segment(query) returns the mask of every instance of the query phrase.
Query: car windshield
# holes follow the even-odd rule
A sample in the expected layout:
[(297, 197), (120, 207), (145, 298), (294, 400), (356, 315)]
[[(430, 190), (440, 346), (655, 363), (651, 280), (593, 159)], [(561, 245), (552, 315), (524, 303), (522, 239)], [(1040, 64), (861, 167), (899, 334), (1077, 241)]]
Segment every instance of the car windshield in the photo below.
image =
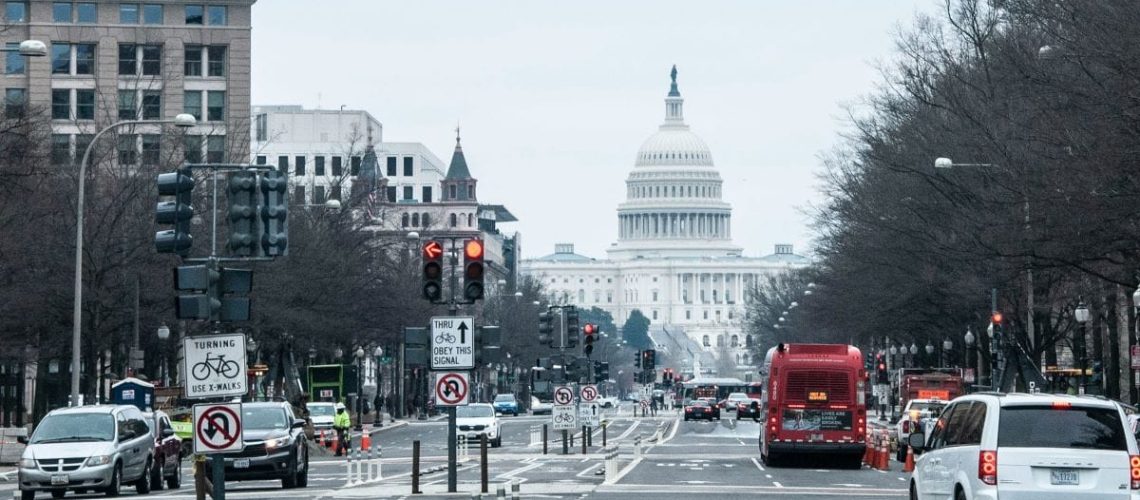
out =
[(488, 406), (476, 405), (470, 405), (466, 406), (460, 406), (456, 407), (456, 418), (474, 418), (493, 417), (495, 414), (494, 409)]
[(691, 406), (708, 406), (708, 402), (703, 400), (693, 400), (690, 405)]
[(74, 413), (72, 414), (63, 414), (49, 415), (40, 422), (29, 442), (32, 444), (41, 443), (79, 441), (111, 441), (115, 434), (115, 427), (112, 415), (99, 413)]
[(727, 399), (732, 400), (745, 400), (749, 399), (746, 393), (730, 393)]
[(515, 397), (510, 394), (500, 394), (495, 397), (495, 402), (515, 402)]
[(243, 428), (248, 429), (268, 430), (275, 429), (284, 429), (288, 428), (284, 411), (280, 408), (276, 407), (255, 407), (245, 406), (242, 412), (243, 416), (242, 420)]
[(1110, 408), (1027, 406), (1002, 407), (998, 428), (998, 447), (1071, 448), (1117, 450), (1127, 450), (1126, 434), (1117, 410)]
[(330, 404), (324, 404), (320, 405), (308, 405), (308, 409), (311, 416), (334, 416), (335, 413), (334, 406)]
[(946, 406), (946, 403), (940, 402), (912, 402), (910, 410), (923, 412), (928, 411), (937, 414)]

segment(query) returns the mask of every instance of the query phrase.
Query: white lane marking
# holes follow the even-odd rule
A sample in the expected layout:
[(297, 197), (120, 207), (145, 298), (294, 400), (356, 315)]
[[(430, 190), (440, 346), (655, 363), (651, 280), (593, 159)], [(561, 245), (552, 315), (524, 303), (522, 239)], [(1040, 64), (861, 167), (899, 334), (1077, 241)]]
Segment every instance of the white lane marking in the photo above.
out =
[(761, 471), (765, 471), (765, 469), (755, 457), (750, 458), (753, 464)]
[(765, 475), (767, 479), (771, 479), (774, 477), (770, 474), (767, 474)]
[(595, 475), (591, 472), (595, 469), (602, 466), (604, 464), (600, 462), (595, 464), (588, 467), (577, 474), (576, 473), (576, 477), (583, 478), (587, 478), (592, 477)]
[(774, 486), (775, 486), (778, 488), (783, 488), (783, 486), (781, 483), (777, 481), (773, 481)]

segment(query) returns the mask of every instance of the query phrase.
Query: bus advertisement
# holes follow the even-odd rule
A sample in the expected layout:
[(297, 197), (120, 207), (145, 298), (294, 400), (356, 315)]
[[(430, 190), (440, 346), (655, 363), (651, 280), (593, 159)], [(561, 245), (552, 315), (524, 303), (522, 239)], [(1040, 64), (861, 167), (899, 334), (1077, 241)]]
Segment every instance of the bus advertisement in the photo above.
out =
[(783, 458), (796, 455), (825, 454), (840, 458), (847, 467), (859, 468), (865, 449), (866, 412), (864, 391), (866, 376), (861, 351), (854, 346), (835, 344), (781, 344), (768, 350), (765, 362), (768, 388), (761, 410), (760, 453), (765, 465), (778, 465)]

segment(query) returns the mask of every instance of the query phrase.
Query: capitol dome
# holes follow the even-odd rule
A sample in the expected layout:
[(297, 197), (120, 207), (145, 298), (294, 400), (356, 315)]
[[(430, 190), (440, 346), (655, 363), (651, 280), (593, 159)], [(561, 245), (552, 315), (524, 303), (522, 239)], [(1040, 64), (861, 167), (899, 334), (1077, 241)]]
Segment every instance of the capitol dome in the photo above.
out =
[(713, 166), (712, 156), (708, 147), (700, 137), (690, 131), (686, 125), (678, 126), (666, 123), (662, 125), (660, 130), (644, 141), (638, 152), (635, 166), (667, 166), (671, 165), (694, 166)]

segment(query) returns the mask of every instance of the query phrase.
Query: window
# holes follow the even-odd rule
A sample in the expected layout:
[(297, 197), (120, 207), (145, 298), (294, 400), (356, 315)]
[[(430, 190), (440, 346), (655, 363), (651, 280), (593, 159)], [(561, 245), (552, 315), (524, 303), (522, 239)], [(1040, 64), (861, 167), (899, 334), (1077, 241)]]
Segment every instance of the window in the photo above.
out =
[(260, 165), (267, 165), (267, 157), (264, 155), (257, 155), (256, 157), (255, 164)]
[(201, 121), (202, 115), (202, 95), (203, 91), (184, 91), (184, 108), (183, 112), (194, 116), (196, 120)]
[(185, 5), (185, 24), (190, 25), (203, 25), (204, 21), (203, 17), (204, 13), (202, 5)]
[(8, 22), (27, 22), (27, 6), (26, 2), (10, 1), (5, 4), (5, 20)]
[(404, 186), (403, 189), (403, 200), (412, 200), (413, 198), (413, 186)]
[(53, 166), (59, 166), (67, 165), (70, 161), (70, 139), (69, 135), (63, 134), (52, 134), (51, 161)]
[(145, 165), (157, 165), (159, 162), (161, 148), (160, 135), (152, 134), (144, 134), (142, 137), (142, 163)]
[(732, 335), (730, 338), (730, 346), (733, 347), (738, 347), (739, 345), (739, 339), (738, 335)]
[(658, 300), (658, 291), (653, 291), (652, 294), (652, 302), (657, 302)]
[(412, 213), (411, 223), (413, 227), (419, 227), (420, 222), (420, 218), (419, 213)]
[(144, 45), (142, 48), (142, 74), (148, 76), (156, 76), (161, 74), (162, 47), (158, 45)]
[(413, 167), (414, 161), (413, 157), (403, 157), (403, 176), (410, 177), (414, 175), (414, 169)]
[(267, 140), (268, 116), (266, 113), (258, 113), (255, 118), (255, 141), (260, 142), (264, 142)]
[(118, 161), (120, 165), (137, 165), (136, 136), (131, 134), (118, 135), (117, 144)]
[(289, 157), (282, 155), (278, 157), (278, 170), (282, 172), (287, 172), (289, 165), (288, 161)]
[(455, 200), (456, 196), (456, 185), (452, 184), (448, 186), (449, 188), (449, 199)]
[(305, 205), (306, 193), (305, 186), (297, 185), (294, 190), (293, 203), (295, 205)]
[(14, 74), (24, 74), (26, 69), (26, 62), (25, 57), (18, 52), (19, 44), (18, 42), (11, 42), (6, 44), (6, 48), (10, 50), (6, 53), (5, 66), (5, 74), (13, 75)]
[(360, 156), (352, 156), (350, 162), (350, 175), (355, 176), (359, 175), (360, 165), (362, 160)]
[(467, 188), (467, 198), (470, 200), (474, 200), (475, 197), (474, 192), (474, 186), (472, 185), (468, 185)]
[(213, 135), (207, 137), (207, 162), (212, 163), (221, 163), (225, 161), (225, 136), (221, 135)]
[(314, 191), (314, 198), (313, 203), (318, 205), (322, 205), (326, 202), (325, 195), (325, 186), (315, 186)]
[(184, 76), (202, 76), (203, 46), (199, 45), (186, 45), (184, 51)]
[(5, 90), (5, 115), (9, 117), (15, 117), (23, 115), (25, 110), (26, 98), (26, 89), (20, 88), (9, 88)]
[(606, 302), (608, 303), (612, 303), (613, 299), (613, 295), (611, 291), (607, 291), (606, 294)]
[(423, 186), (422, 190), (421, 203), (432, 203), (432, 186)]
[(95, 58), (95, 44), (75, 44), (75, 70), (74, 74), (79, 75), (92, 75), (94, 72)]
[(396, 196), (397, 198), (397, 188), (394, 186), (388, 186), (385, 194), (388, 201), (393, 203), (397, 201)]
[(208, 98), (207, 107), (207, 121), (220, 121), (224, 120), (225, 110), (225, 91), (210, 91), (206, 93)]
[(426, 228), (430, 227), (430, 216), (427, 212), (423, 213), (421, 218), (422, 226)]
[(92, 89), (78, 89), (76, 92), (76, 119), (83, 120), (93, 120), (95, 117), (95, 91)]
[(143, 20), (144, 24), (153, 25), (161, 25), (164, 21), (164, 7), (160, 4), (145, 4), (143, 7)]
[(389, 177), (395, 177), (397, 174), (397, 157), (386, 157), (386, 175)]
[(53, 22), (60, 23), (68, 23), (72, 22), (72, 4), (69, 2), (55, 2), (52, 9), (53, 15)]
[(94, 136), (93, 134), (77, 134), (75, 137), (75, 151), (80, 152), (85, 151), (89, 147), (93, 140)]
[(303, 156), (296, 156), (294, 166), (294, 175), (306, 175), (305, 166), (306, 168), (306, 158)]
[(162, 114), (161, 101), (161, 91), (151, 91), (143, 91), (142, 100), (143, 119), (160, 119)]
[(119, 75), (133, 75), (137, 74), (137, 46), (132, 44), (120, 44), (118, 48), (119, 55), (118, 72)]
[(223, 26), (227, 24), (227, 7), (225, 6), (212, 5), (207, 7), (207, 20), (209, 25), (219, 26)]
[(468, 227), (472, 227), (474, 226), (474, 222), (473, 215), (468, 213), (467, 218), (467, 225)]
[(224, 77), (226, 73), (226, 58), (227, 46), (209, 46), (207, 49), (207, 64), (208, 76), (213, 77)]
[(703, 312), (703, 319), (706, 320), (708, 319), (708, 311), (706, 310), (704, 311)]
[[(998, 449), (1006, 447), (1123, 450), (1127, 450), (1126, 429), (1119, 417), (1119, 410), (1112, 408), (1081, 407), (1075, 404), (1067, 408), (1054, 408), (1047, 406), (1026, 406), (1004, 407), (1000, 410), (998, 428)], [(1065, 428), (1065, 433), (1056, 431)]]
[(89, 3), (85, 2), (76, 4), (77, 17), (76, 22), (83, 24), (93, 24), (97, 22), (97, 7), (95, 3)]
[(711, 347), (710, 340), (710, 336), (708, 335), (704, 335), (702, 339), (702, 345), (705, 347)]
[(657, 310), (653, 310), (652, 313), (652, 320), (657, 320), (658, 318), (658, 312)]
[(186, 162), (193, 163), (202, 163), (202, 158), (203, 140), (202, 136), (192, 135), (186, 135), (184, 138), (184, 157)]
[(314, 174), (318, 176), (325, 176), (325, 157), (321, 156), (314, 156)]
[(138, 113), (136, 102), (136, 90), (118, 90), (118, 118), (124, 120), (137, 119)]
[(342, 161), (342, 157), (337, 156), (333, 156), (331, 162), (331, 172), (334, 177), (339, 177), (343, 175)]
[(120, 24), (137, 24), (139, 21), (139, 4), (132, 4), (124, 3), (120, 5)]
[(401, 217), (401, 225), (404, 229), (405, 228), (409, 227), (409, 215), (408, 213), (404, 213)]
[(70, 44), (63, 42), (53, 42), (51, 51), (52, 57), (52, 74), (90, 75), (94, 73), (95, 53), (95, 44)]
[(457, 215), (453, 213), (451, 214), (450, 215), (450, 227), (456, 227), (457, 225)]
[(340, 200), (342, 195), (341, 190), (341, 186), (338, 184), (331, 186), (331, 191), (330, 198), (333, 199)]
[(70, 63), (71, 47), (69, 44), (61, 42), (55, 42), (51, 44), (52, 74), (70, 74)]

